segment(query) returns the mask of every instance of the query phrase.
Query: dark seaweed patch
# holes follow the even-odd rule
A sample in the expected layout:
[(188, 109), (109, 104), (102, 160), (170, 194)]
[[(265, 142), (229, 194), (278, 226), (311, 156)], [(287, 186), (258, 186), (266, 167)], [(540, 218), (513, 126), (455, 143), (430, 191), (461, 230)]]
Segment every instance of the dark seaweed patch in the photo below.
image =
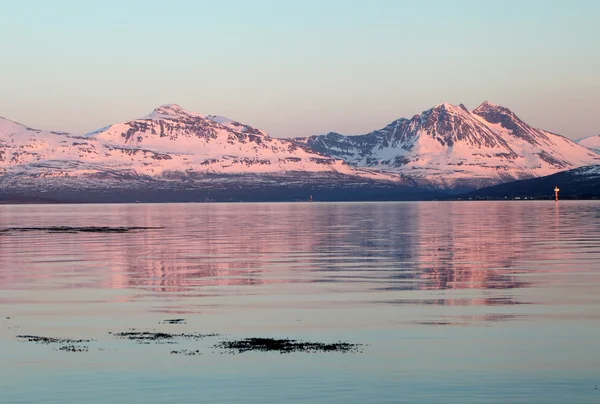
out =
[[(363, 345), (340, 341), (331, 343), (314, 342), (291, 339), (282, 339), (253, 337), (236, 340), (224, 340), (212, 346), (216, 349), (223, 349), (225, 353), (236, 354), (251, 351), (289, 353), (295, 352), (318, 353), (336, 352), (345, 353), (361, 353)], [(178, 344), (181, 340), (198, 341), (205, 338), (221, 336), (215, 333), (206, 334), (196, 333), (172, 333), (152, 331), (140, 331), (133, 329), (123, 332), (107, 333), (115, 338), (128, 340), (143, 344)], [(18, 335), (17, 338), (39, 344), (57, 344), (62, 345), (55, 350), (69, 352), (88, 352), (90, 347), (86, 344), (94, 340), (49, 337), (30, 335)], [(170, 350), (171, 354), (190, 356), (202, 355), (201, 350), (184, 349), (180, 350)], [(176, 325), (183, 319), (174, 319)]]
[(438, 325), (442, 326), (449, 325), (454, 325), (454, 323), (445, 321), (423, 321), (419, 322), (415, 322), (414, 324), (423, 325)]
[(38, 336), (28, 335), (17, 335), (17, 337), (26, 341), (35, 343), (40, 344), (59, 344), (63, 345), (56, 349), (57, 351), (74, 352), (89, 352), (89, 347), (85, 345), (79, 345), (84, 343), (88, 343), (92, 340), (86, 339), (81, 339), (59, 338)]
[(36, 227), (8, 228), (0, 230), (0, 234), (4, 233), (21, 232), (32, 232), (63, 233), (125, 233), (135, 231), (152, 230), (163, 229), (160, 227), (90, 227), (81, 227), (59, 226), (52, 226), (50, 227)]
[(57, 350), (61, 351), (70, 352), (88, 352), (90, 347), (86, 346), (68, 345), (64, 345), (57, 349)]
[(73, 344), (88, 343), (92, 340), (86, 339), (80, 339), (60, 338), (48, 337), (28, 335), (17, 335), (16, 337), (24, 340), (30, 342), (38, 343), (43, 344), (50, 344), (54, 343), (61, 344)]
[(199, 350), (188, 350), (185, 349), (181, 350), (173, 350), (169, 353), (173, 354), (177, 354), (181, 355), (190, 356), (202, 355)]
[(112, 335), (118, 338), (131, 340), (140, 343), (173, 343), (174, 336), (173, 334), (158, 332), (146, 332), (130, 331), (128, 332), (113, 333)]
[(160, 324), (172, 324), (170, 325), (179, 324), (186, 324), (186, 323), (185, 319), (168, 319), (160, 322)]
[(264, 352), (273, 351), (281, 353), (304, 352), (314, 353), (321, 352), (331, 352), (354, 353), (361, 352), (362, 345), (345, 342), (326, 343), (302, 341), (298, 340), (288, 339), (260, 338), (247, 338), (239, 340), (225, 341), (215, 344), (215, 348), (223, 349), (231, 353), (241, 353), (249, 351), (259, 351)]
[(160, 332), (138, 331), (126, 331), (128, 332), (108, 333), (117, 338), (131, 340), (140, 343), (148, 344), (153, 343), (169, 343), (173, 344), (177, 342), (178, 339), (197, 340), (204, 338), (217, 336), (218, 334), (183, 333), (168, 333)]

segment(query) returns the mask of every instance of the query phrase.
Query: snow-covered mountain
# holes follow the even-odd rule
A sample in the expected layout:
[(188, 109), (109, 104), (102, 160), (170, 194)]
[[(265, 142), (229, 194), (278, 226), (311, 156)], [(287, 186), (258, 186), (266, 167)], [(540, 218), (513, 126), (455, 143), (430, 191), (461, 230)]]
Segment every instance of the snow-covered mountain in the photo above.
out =
[(360, 170), (346, 164), (341, 160), (320, 155), (289, 140), (273, 138), (259, 130), (225, 118), (191, 113), (176, 105), (166, 105), (158, 108), (143, 118), (112, 125), (83, 136), (75, 136), (64, 133), (35, 130), (5, 119), (0, 120), (0, 169), (4, 171), (29, 171), (41, 164), (45, 167), (54, 166), (65, 169), (51, 175), (74, 175), (88, 173), (100, 169), (126, 170), (151, 177), (191, 173), (231, 174), (237, 173), (327, 172), (371, 178), (393, 180), (392, 176), (368, 170)]
[[(177, 105), (166, 105), (157, 108), (150, 114), (142, 118), (113, 125), (88, 134), (86, 137), (125, 151), (126, 156), (121, 164), (130, 164), (138, 173), (153, 176), (192, 173), (228, 174), (251, 173), (316, 172), (327, 172), (381, 179), (392, 179), (392, 177), (366, 170), (358, 170), (346, 164), (341, 160), (319, 155), (306, 147), (302, 147), (289, 140), (272, 138), (262, 131), (226, 118), (214, 116), (205, 116), (187, 111)], [(160, 156), (147, 158), (143, 153), (152, 151)]]
[[(561, 136), (529, 127), (509, 110), (486, 102), (471, 112), (461, 105), (441, 104), (410, 119), (400, 119), (380, 130), (362, 136), (344, 136), (334, 133), (306, 138), (288, 139), (273, 138), (259, 129), (222, 117), (189, 112), (177, 105), (163, 105), (141, 118), (108, 126), (83, 136), (33, 129), (0, 117), (0, 193), (8, 194), (35, 190), (29, 197), (60, 199), (66, 192), (78, 196), (81, 191), (96, 192), (96, 200), (109, 200), (98, 195), (131, 192), (130, 199), (137, 200), (140, 192), (162, 192), (170, 195), (192, 193), (194, 198), (181, 196), (183, 200), (211, 199), (216, 193), (232, 200), (243, 194), (246, 201), (261, 192), (265, 199), (307, 198), (312, 189), (319, 189), (322, 196), (331, 199), (403, 199), (403, 193), (414, 193), (414, 185), (436, 188), (475, 188), (519, 179), (537, 177), (582, 166), (600, 163), (600, 155)], [(167, 196), (153, 197), (147, 200), (162, 200)]]
[(157, 108), (146, 117), (109, 126), (83, 136), (33, 129), (0, 117), (0, 189), (81, 189), (182, 188), (221, 188), (247, 182), (273, 184), (320, 182), (331, 187), (341, 184), (373, 183), (400, 184), (400, 176), (351, 166), (338, 159), (321, 155), (288, 139), (276, 139), (257, 129), (223, 117), (201, 115), (187, 111), (176, 105), (166, 105)]
[(596, 135), (587, 137), (577, 140), (577, 143), (594, 151), (600, 154), (600, 134)]
[(299, 144), (305, 145), (322, 154), (341, 159), (357, 167), (366, 167), (386, 172), (393, 172), (414, 180), (419, 184), (444, 188), (476, 188), (521, 179), (544, 176), (557, 172), (600, 162), (600, 156), (564, 137), (542, 130), (530, 127), (507, 108), (485, 102), (471, 112), (463, 105), (456, 106), (444, 103), (409, 119), (398, 119), (384, 128), (364, 135), (354, 136), (345, 136), (335, 133), (294, 139)]

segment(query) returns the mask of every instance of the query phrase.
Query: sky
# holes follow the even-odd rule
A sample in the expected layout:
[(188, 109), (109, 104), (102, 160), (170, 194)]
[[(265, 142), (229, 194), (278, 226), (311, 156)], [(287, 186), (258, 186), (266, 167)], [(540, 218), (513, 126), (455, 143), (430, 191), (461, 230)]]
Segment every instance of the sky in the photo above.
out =
[(472, 110), (485, 100), (508, 107), (529, 124), (575, 139), (600, 133), (600, 1), (506, 0), (501, 1), (341, 0), (209, 0), (142, 0), (66, 1), (0, 0), (0, 116), (37, 128), (85, 134), (103, 126), (144, 116), (161, 104), (175, 103), (197, 113), (221, 115), (258, 127), (277, 137), (313, 135), (333, 131), (349, 135), (365, 133), (383, 127), (397, 118), (410, 117), (443, 102), (462, 103)]

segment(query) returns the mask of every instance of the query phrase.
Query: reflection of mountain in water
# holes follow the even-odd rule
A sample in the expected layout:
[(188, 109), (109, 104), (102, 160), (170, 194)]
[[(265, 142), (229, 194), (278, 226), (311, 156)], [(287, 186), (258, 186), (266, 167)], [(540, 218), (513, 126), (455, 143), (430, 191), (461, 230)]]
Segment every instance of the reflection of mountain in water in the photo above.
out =
[(423, 281), (421, 289), (508, 289), (524, 287), (530, 285), (516, 275), (527, 271), (522, 264), (531, 259), (536, 259), (538, 253), (532, 246), (530, 234), (523, 226), (530, 226), (530, 222), (525, 215), (532, 216), (529, 212), (517, 209), (510, 205), (490, 205), (462, 203), (450, 205), (450, 209), (436, 209), (435, 205), (418, 205), (419, 228), (416, 234), (420, 234), (417, 260), (420, 277)]
[[(527, 226), (519, 212), (488, 210), (482, 203), (475, 209), (469, 204), (452, 204), (420, 203), (416, 204), (349, 205), (345, 216), (356, 217), (341, 233), (333, 238), (325, 238), (315, 243), (318, 247), (318, 252), (333, 254), (341, 249), (341, 253), (315, 270), (341, 271), (345, 272), (364, 271), (363, 276), (375, 278), (383, 274), (387, 281), (380, 289), (391, 290), (441, 289), (508, 289), (528, 286), (525, 282), (519, 280), (517, 274), (524, 272), (515, 264), (532, 256), (525, 231), (518, 226)], [(335, 227), (335, 216), (332, 216), (326, 227)], [(344, 280), (344, 276), (332, 276), (330, 280)]]
[[(277, 282), (344, 282), (367, 283), (368, 288), (391, 290), (456, 289), (509, 289), (529, 286), (517, 274), (528, 271), (518, 263), (540, 259), (539, 255), (531, 246), (532, 240), (523, 226), (530, 226), (531, 212), (495, 205), (491, 210), (480, 204), (476, 210), (469, 204), (421, 204), (245, 205), (203, 205), (202, 209), (190, 206), (193, 212), (176, 214), (172, 223), (168, 217), (156, 218), (149, 224), (166, 226), (162, 232), (140, 234), (134, 241), (123, 244), (115, 238), (113, 250), (111, 287), (130, 287), (150, 289), (157, 291), (191, 291), (203, 295), (202, 287), (255, 285)], [(470, 300), (471, 304), (511, 304), (508, 297), (492, 297)]]
[(189, 209), (193, 212), (180, 211), (176, 213), (170, 212), (159, 218), (159, 224), (165, 227), (161, 232), (140, 234), (139, 238), (130, 243), (120, 244), (118, 240), (114, 240), (114, 257), (111, 261), (112, 275), (107, 286), (114, 288), (140, 288), (163, 292), (185, 292), (194, 295), (212, 294), (208, 288), (214, 287), (259, 285), (275, 283), (304, 281), (304, 277), (294, 278), (292, 270), (303, 265), (305, 253), (314, 250), (310, 219), (302, 215), (283, 221), (280, 208), (285, 205), (206, 205), (177, 205), (182, 209)]
[[(127, 234), (52, 234), (36, 235), (34, 240), (5, 234), (0, 240), (0, 289), (20, 288), (25, 283), (44, 282), (51, 288), (96, 287), (182, 293), (188, 296), (212, 296), (224, 294), (221, 288), (265, 285), (271, 283), (289, 284), (344, 283), (344, 290), (398, 292), (397, 303), (447, 305), (503, 305), (520, 303), (510, 290), (530, 286), (534, 279), (526, 281), (522, 275), (544, 272), (543, 262), (559, 262), (569, 256), (557, 240), (559, 229), (558, 213), (552, 204), (484, 203), (333, 204), (227, 204), (75, 206), (58, 215), (34, 216), (46, 225), (66, 224), (164, 227), (160, 230)], [(418, 301), (403, 295), (401, 291), (454, 290), (484, 290), (484, 296), (458, 296), (447, 293), (441, 297), (422, 296)], [(243, 293), (262, 293), (252, 288), (243, 289)]]

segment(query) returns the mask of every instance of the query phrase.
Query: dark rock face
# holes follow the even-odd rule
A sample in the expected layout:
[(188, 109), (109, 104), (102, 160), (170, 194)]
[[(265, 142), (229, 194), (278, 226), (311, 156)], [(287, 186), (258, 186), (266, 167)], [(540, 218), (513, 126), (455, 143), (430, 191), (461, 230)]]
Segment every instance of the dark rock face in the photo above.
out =
[(541, 140), (548, 140), (548, 137), (543, 133), (539, 131), (532, 131), (530, 127), (520, 119), (511, 111), (507, 108), (490, 104), (485, 102), (474, 110), (473, 113), (482, 117), (487, 121), (494, 124), (499, 124), (504, 128), (511, 131), (512, 135), (522, 139), (534, 145), (539, 145)]
[(553, 156), (545, 151), (542, 151), (538, 153), (538, 154), (541, 159), (554, 166), (557, 167), (564, 169), (567, 169), (571, 167), (573, 165), (566, 161), (557, 158)]
[[(213, 116), (204, 117), (189, 112), (177, 105), (165, 105), (155, 109), (150, 117), (129, 121), (122, 124), (125, 128), (120, 135), (126, 145), (134, 144), (139, 145), (145, 141), (146, 136), (156, 136), (175, 141), (181, 136), (188, 137), (195, 137), (207, 139), (216, 139), (218, 135), (217, 130), (227, 130), (229, 143), (254, 143), (259, 144), (270, 137), (258, 129), (233, 121), (226, 125), (218, 123)], [(140, 132), (147, 135), (139, 136)]]
[(348, 137), (332, 132), (325, 135), (319, 136), (312, 136), (306, 139), (306, 146), (320, 154), (337, 158), (346, 159), (354, 156), (356, 149), (360, 156), (366, 156), (372, 148), (376, 146), (379, 142), (379, 137), (365, 135)]
[(469, 111), (463, 106), (460, 108), (452, 107), (442, 103), (442, 105), (432, 109), (423, 113), (419, 123), (416, 127), (414, 132), (423, 131), (443, 145), (451, 147), (458, 142), (462, 142), (479, 148), (484, 147), (502, 147), (510, 150), (510, 147), (504, 139), (492, 132), (482, 124), (472, 119)]

